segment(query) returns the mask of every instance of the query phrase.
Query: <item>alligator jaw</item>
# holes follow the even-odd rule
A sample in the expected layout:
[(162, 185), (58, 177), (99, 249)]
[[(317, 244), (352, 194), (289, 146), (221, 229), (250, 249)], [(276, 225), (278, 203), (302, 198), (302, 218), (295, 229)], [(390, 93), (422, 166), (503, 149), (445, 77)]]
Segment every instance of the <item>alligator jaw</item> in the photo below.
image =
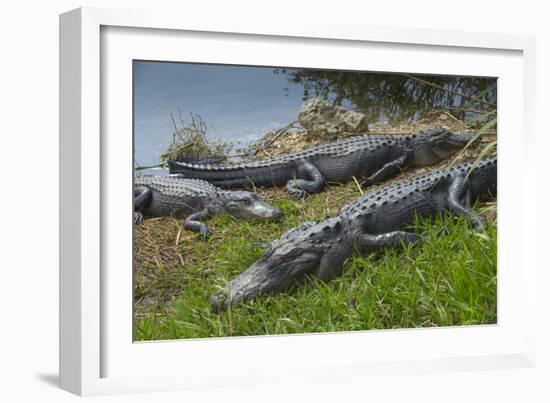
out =
[(450, 143), (456, 146), (463, 146), (467, 144), (468, 142), (472, 140), (473, 136), (469, 134), (451, 134), (453, 135), (449, 136), (446, 140)]
[(306, 274), (313, 274), (318, 267), (322, 254), (322, 248), (313, 247), (309, 248), (299, 244), (295, 246), (293, 242), (289, 241), (279, 245), (269, 250), (255, 263), (237, 277), (230, 281), (226, 289), (211, 296), (210, 303), (213, 309), (218, 312), (226, 309), (230, 306), (253, 299), (258, 295), (280, 292), (287, 290), (304, 279)]

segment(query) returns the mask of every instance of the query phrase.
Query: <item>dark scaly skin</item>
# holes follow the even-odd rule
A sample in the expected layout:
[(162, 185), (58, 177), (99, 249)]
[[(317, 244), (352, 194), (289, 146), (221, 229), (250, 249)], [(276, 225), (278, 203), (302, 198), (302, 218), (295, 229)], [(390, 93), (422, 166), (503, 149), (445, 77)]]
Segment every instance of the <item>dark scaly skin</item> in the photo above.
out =
[(368, 135), (352, 137), (338, 142), (320, 145), (298, 152), (288, 154), (265, 160), (236, 164), (201, 164), (178, 161), (169, 161), (170, 173), (179, 174), (185, 177), (202, 179), (222, 188), (235, 188), (285, 186), (293, 197), (303, 197), (308, 194), (320, 192), (324, 189), (326, 182), (345, 183), (355, 178), (365, 186), (381, 182), (394, 176), (408, 167), (430, 165), (436, 163), (460, 150), (472, 137), (468, 135), (455, 135), (444, 129), (434, 129), (405, 136), (377, 135)]
[(283, 214), (276, 208), (265, 203), (254, 193), (246, 191), (225, 191), (205, 181), (194, 179), (188, 179), (177, 176), (155, 176), (149, 175), (135, 178), (134, 195), (134, 222), (139, 223), (143, 215), (155, 217), (166, 216), (185, 217), (184, 226), (206, 237), (210, 232), (208, 226), (200, 221), (206, 217), (224, 212), (244, 220), (279, 220)]
[(437, 170), (427, 174), (385, 186), (366, 193), (361, 197), (343, 207), (336, 216), (320, 222), (308, 222), (283, 234), (259, 260), (230, 282), (227, 291), (212, 297), (211, 304), (216, 310), (251, 299), (261, 293), (275, 293), (284, 291), (302, 281), (307, 274), (328, 281), (341, 274), (344, 261), (351, 256), (354, 245), (363, 255), (381, 247), (413, 243), (422, 240), (420, 235), (405, 230), (414, 223), (416, 215), (426, 218), (445, 212), (468, 217), (475, 229), (480, 230), (484, 225), (483, 218), (471, 210), (471, 203), (495, 198), (497, 189), (497, 157), (481, 160), (466, 178), (472, 162), (452, 167), (447, 170)]

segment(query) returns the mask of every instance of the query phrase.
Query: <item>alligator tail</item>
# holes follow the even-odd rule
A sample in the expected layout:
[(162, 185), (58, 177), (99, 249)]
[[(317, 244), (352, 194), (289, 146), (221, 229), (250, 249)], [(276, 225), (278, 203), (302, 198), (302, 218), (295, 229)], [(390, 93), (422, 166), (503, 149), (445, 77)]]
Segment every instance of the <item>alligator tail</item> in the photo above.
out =
[(220, 164), (204, 164), (172, 161), (168, 161), (169, 170), (170, 174), (178, 174), (187, 178), (192, 178), (201, 179), (223, 188), (249, 188), (257, 186), (270, 186), (283, 184), (290, 179), (290, 175), (285, 175), (279, 180), (273, 181), (277, 176), (274, 170), (275, 166), (265, 166), (261, 164), (254, 163)]

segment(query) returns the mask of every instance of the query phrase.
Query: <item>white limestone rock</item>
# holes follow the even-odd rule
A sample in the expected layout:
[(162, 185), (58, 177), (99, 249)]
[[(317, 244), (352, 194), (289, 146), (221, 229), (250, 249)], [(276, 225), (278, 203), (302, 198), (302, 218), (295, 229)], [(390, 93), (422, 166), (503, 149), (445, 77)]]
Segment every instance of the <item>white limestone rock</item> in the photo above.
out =
[(334, 138), (343, 133), (361, 133), (368, 132), (368, 122), (365, 114), (348, 110), (340, 106), (333, 106), (328, 102), (319, 98), (315, 98), (305, 101), (300, 110), (298, 116), (299, 123), (307, 130), (309, 135), (321, 136), (325, 138)]

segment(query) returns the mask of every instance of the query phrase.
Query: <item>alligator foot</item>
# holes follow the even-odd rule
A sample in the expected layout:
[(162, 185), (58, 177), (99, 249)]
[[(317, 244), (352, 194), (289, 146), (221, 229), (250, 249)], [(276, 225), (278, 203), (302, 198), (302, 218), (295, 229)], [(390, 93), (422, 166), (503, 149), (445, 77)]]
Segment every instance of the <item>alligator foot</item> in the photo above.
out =
[(405, 165), (407, 161), (407, 156), (405, 155), (400, 157), (395, 160), (385, 164), (382, 168), (367, 178), (363, 179), (359, 184), (363, 187), (368, 187), (382, 182), (396, 175), (400, 172)]
[(486, 227), (486, 223), (485, 219), (481, 216), (472, 212), (470, 217), (471, 219), (472, 225), (474, 230), (478, 232), (482, 232), (485, 228)]
[(321, 173), (317, 167), (311, 163), (306, 161), (302, 161), (297, 169), (296, 179), (291, 180), (287, 183), (286, 187), (291, 196), (295, 198), (304, 198), (309, 194), (321, 192), (324, 188), (324, 179)]
[(143, 219), (143, 215), (139, 212), (134, 212), (133, 216), (134, 224), (139, 224)]
[(206, 238), (210, 235), (210, 230), (208, 226), (204, 224), (202, 224), (200, 229), (199, 231), (200, 235)]
[(484, 218), (472, 210), (470, 206), (471, 196), (470, 188), (467, 185), (467, 178), (463, 175), (459, 175), (454, 179), (449, 188), (448, 193), (448, 198), (449, 204), (454, 214), (458, 216), (462, 216), (470, 220), (475, 231), (482, 232), (486, 225)]
[(207, 225), (200, 221), (198, 221), (202, 219), (209, 215), (209, 210), (207, 209), (202, 210), (202, 211), (194, 213), (190, 215), (185, 219), (183, 224), (185, 228), (187, 228), (193, 231), (197, 232), (201, 235), (206, 238), (211, 233)]
[(289, 182), (286, 187), (287, 190), (292, 198), (297, 199), (303, 199), (307, 197), (308, 193), (299, 187), (297, 184), (293, 182)]
[(189, 229), (200, 234), (203, 238), (207, 238), (210, 234), (211, 232), (208, 226), (205, 224), (201, 222), (193, 221), (190, 222), (186, 220), (184, 223), (184, 227)]

